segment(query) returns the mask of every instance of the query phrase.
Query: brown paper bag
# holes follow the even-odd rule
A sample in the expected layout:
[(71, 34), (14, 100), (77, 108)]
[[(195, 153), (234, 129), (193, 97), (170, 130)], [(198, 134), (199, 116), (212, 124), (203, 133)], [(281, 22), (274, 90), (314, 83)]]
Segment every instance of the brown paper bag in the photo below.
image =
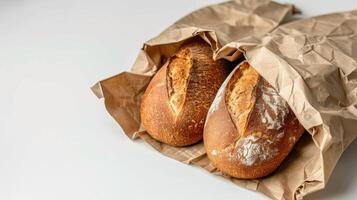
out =
[[(163, 144), (151, 138), (141, 126), (140, 113), (140, 105), (142, 96), (151, 78), (163, 64), (167, 58), (171, 56), (185, 40), (195, 36), (200, 36), (211, 45), (215, 55), (215, 57), (221, 47), (233, 41), (237, 41), (249, 36), (259, 37), (273, 30), (281, 23), (289, 18), (293, 12), (293, 6), (280, 4), (267, 0), (237, 0), (206, 7), (198, 10), (188, 15), (177, 22), (155, 38), (145, 43), (137, 58), (137, 59), (130, 72), (125, 72), (105, 80), (101, 81), (92, 87), (93, 92), (100, 98), (105, 98), (105, 105), (108, 111), (120, 125), (128, 137), (133, 139), (139, 137), (151, 145), (157, 150), (167, 156), (188, 164), (194, 164), (202, 167), (213, 173), (220, 174), (210, 163), (206, 156), (202, 142), (192, 146), (179, 148)], [(232, 179), (232, 181), (248, 189), (257, 190), (259, 181), (241, 181), (237, 179)], [(235, 58), (241, 54), (238, 50), (230, 56)]]
[(288, 103), (300, 121), (310, 134), (305, 136), (297, 145), (282, 166), (271, 176), (261, 179), (256, 189), (274, 199), (300, 199), (307, 194), (324, 188), (342, 153), (357, 136), (357, 11), (348, 12), (326, 15), (293, 22), (280, 27), (265, 37), (253, 37), (230, 43), (225, 46), (216, 54), (216, 58), (226, 57), (232, 60), (238, 59), (234, 56), (236, 51), (243, 52), (247, 60), (280, 94)]

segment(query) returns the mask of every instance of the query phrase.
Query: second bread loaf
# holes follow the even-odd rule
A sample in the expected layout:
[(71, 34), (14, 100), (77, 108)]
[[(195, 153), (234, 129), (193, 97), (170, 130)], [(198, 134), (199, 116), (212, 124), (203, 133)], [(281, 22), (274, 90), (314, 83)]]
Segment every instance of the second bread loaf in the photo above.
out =
[(204, 143), (207, 154), (209, 158), (218, 169), (224, 173), (237, 178), (243, 178), (247, 179), (263, 177), (274, 171), (282, 162), (292, 149), (303, 133), (304, 129), (297, 119), (287, 103), (269, 83), (262, 77), (247, 63), (243, 63), (223, 85), (210, 109), (210, 113), (207, 119), (204, 134)]

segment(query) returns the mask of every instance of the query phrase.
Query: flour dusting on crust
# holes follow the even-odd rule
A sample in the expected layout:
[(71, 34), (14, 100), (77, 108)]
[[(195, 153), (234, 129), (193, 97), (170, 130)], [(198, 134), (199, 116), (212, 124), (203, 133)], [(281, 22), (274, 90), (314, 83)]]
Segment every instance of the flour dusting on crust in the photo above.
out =
[(268, 140), (264, 140), (263, 142), (257, 142), (261, 139), (257, 137), (252, 135), (248, 135), (250, 136), (240, 139), (237, 143), (237, 154), (238, 158), (241, 162), (243, 164), (247, 166), (252, 166), (253, 164), (257, 164), (270, 159), (277, 155), (278, 151), (278, 149), (271, 146), (271, 145)]
[(288, 106), (286, 102), (278, 93), (274, 88), (269, 85), (265, 84), (260, 84), (259, 89), (261, 90), (262, 94), (262, 99), (264, 103), (261, 103), (258, 105), (259, 113), (263, 113), (261, 115), (260, 114), (262, 123), (266, 124), (267, 129), (276, 129), (274, 130), (281, 129), (284, 125), (284, 120), (288, 114), (289, 112)]

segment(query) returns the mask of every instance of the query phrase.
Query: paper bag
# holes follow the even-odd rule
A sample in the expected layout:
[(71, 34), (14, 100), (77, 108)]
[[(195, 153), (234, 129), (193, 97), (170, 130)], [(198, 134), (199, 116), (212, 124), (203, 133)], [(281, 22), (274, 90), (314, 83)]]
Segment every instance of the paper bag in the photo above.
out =
[(357, 11), (348, 12), (326, 15), (293, 22), (281, 26), (271, 33), (264, 37), (252, 37), (230, 43), (225, 46), (216, 54), (216, 58), (228, 57), (231, 61), (238, 58), (233, 56), (236, 51), (243, 52), (247, 60), (279, 93), (288, 103), (301, 123), (310, 134), (305, 136), (297, 145), (282, 166), (271, 176), (259, 180), (256, 189), (274, 199), (300, 199), (307, 194), (324, 188), (342, 153), (357, 136)]

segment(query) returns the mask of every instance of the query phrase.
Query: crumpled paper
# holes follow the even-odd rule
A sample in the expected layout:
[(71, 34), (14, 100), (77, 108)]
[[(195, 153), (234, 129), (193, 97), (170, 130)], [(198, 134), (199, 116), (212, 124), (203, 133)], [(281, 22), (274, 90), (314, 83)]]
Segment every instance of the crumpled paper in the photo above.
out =
[(226, 58), (232, 60), (239, 59), (234, 56), (236, 51), (243, 52), (246, 59), (279, 93), (288, 103), (301, 123), (310, 134), (303, 137), (283, 164), (273, 175), (259, 180), (256, 189), (274, 199), (302, 199), (305, 195), (324, 188), (337, 162), (344, 151), (357, 135), (357, 10), (355, 11), (325, 15), (293, 22), (283, 25), (264, 37), (252, 37), (229, 43), (217, 52), (216, 58)]
[[(92, 87), (93, 92), (100, 98), (104, 98), (106, 109), (120, 125), (127, 136), (133, 139), (140, 138), (147, 142), (157, 150), (167, 156), (188, 164), (194, 164), (206, 169), (212, 173), (223, 175), (213, 167), (206, 155), (202, 142), (188, 147), (177, 148), (159, 142), (150, 137), (141, 126), (140, 113), (140, 105), (142, 96), (151, 78), (163, 64), (178, 48), (185, 40), (197, 36), (202, 37), (212, 48), (215, 57), (221, 56), (235, 60), (242, 56), (240, 51), (233, 50), (234, 48), (226, 46), (233, 41), (239, 41), (251, 36), (259, 38), (267, 33), (272, 31), (280, 24), (288, 20), (295, 10), (292, 5), (281, 4), (266, 0), (236, 0), (206, 7), (198, 10), (186, 16), (167, 29), (158, 36), (145, 43), (138, 56), (130, 72), (124, 72), (110, 78), (101, 81)], [(255, 180), (245, 181), (226, 177), (235, 183), (249, 189), (261, 191), (270, 197), (274, 197), (269, 190), (271, 183), (275, 185), (277, 192), (284, 193), (282, 186), (287, 183), (287, 180), (279, 183), (275, 182), (260, 184), (261, 180)], [(228, 47), (224, 51), (220, 48), (224, 46)], [(310, 148), (316, 148), (313, 144)], [(268, 188), (263, 191), (262, 188)], [(299, 145), (303, 145), (302, 141)]]

